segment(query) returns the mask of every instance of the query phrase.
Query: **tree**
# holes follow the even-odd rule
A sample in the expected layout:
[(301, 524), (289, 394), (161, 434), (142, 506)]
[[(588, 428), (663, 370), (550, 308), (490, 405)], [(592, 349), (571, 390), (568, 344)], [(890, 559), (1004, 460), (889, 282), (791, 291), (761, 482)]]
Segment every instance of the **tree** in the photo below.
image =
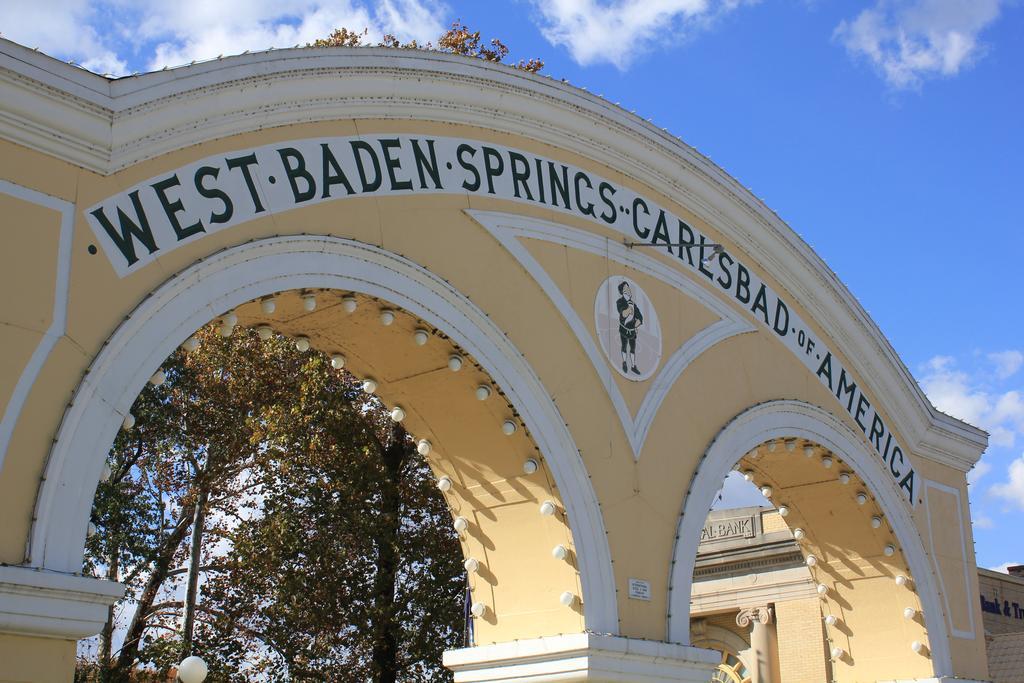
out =
[[(259, 671), (274, 680), (330, 680), (343, 670), (366, 680), (446, 680), (439, 652), (459, 643), (462, 624), (461, 600), (465, 579), (449, 514), (429, 469), (400, 425), (392, 422), (380, 401), (363, 393), (354, 377), (333, 369), (324, 354), (299, 352), (287, 338), (261, 340), (254, 332), (238, 331), (227, 340), (208, 328), (199, 333), (200, 349), (190, 354), (180, 351), (167, 360), (165, 384), (145, 388), (133, 408), (137, 424), (119, 435), (108, 459), (113, 474), (98, 490), (92, 518), (98, 531), (87, 543), (86, 570), (128, 583), (130, 597), (113, 610), (100, 638), (98, 664), (104, 681), (138, 680), (143, 668), (164, 672), (190, 650), (203, 655), (211, 665), (211, 680), (248, 680)], [(118, 618), (124, 630), (124, 644), (114, 652)]]
[[(376, 46), (403, 49), (424, 49), (477, 58), (496, 63), (502, 63), (509, 53), (509, 48), (499, 39), (492, 39), (488, 45), (482, 45), (480, 31), (471, 32), (466, 25), (457, 20), (439, 37), (436, 47), (431, 42), (422, 47), (414, 40), (404, 44), (394, 36), (387, 33)], [(368, 29), (360, 33), (344, 28), (335, 29), (327, 38), (317, 40), (306, 47), (363, 47), (368, 36)], [(536, 57), (526, 60), (521, 60), (513, 67), (535, 74), (544, 68), (544, 62)]]

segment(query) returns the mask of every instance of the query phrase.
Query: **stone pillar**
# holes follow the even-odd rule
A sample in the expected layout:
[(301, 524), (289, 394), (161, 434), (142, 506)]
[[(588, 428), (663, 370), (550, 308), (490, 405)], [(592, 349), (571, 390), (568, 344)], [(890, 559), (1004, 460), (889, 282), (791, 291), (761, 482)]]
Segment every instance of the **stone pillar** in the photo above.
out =
[(588, 633), (578, 633), (486, 645), (444, 652), (444, 664), (453, 671), (455, 683), (510, 683), (517, 681), (533, 683), (578, 682), (591, 681), (603, 683), (663, 683), (667, 681), (682, 683), (707, 683), (720, 663), (720, 652), (675, 644)]
[(780, 683), (779, 668), (777, 652), (777, 636), (775, 627), (773, 623), (773, 610), (767, 606), (761, 606), (742, 609), (735, 618), (738, 626), (751, 629), (750, 634), (752, 664), (751, 677), (752, 683)]

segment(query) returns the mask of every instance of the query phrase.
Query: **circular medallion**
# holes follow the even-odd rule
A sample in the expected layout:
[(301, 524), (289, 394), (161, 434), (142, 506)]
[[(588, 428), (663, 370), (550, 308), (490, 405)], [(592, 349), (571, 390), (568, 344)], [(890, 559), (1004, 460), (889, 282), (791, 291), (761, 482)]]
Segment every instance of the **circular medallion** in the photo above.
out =
[(662, 353), (661, 331), (657, 314), (648, 296), (636, 282), (626, 276), (614, 276), (605, 280), (598, 289), (595, 301), (595, 323), (597, 335), (605, 356), (621, 376), (633, 381), (643, 381), (652, 376), (657, 369)]

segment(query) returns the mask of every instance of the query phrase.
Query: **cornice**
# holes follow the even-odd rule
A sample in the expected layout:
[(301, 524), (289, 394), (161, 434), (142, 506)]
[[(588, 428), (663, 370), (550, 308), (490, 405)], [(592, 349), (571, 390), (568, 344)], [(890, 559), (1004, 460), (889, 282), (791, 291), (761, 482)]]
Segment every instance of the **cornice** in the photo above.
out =
[(847, 358), (913, 452), (961, 471), (968, 471), (988, 443), (985, 432), (935, 410), (865, 310), (807, 244), (770, 209), (710, 160), (671, 134), (605, 100), (560, 81), (500, 65), (433, 52), (371, 48), (290, 49), (247, 54), (115, 80), (102, 78), (8, 41), (0, 40), (0, 134), (6, 139), (105, 175), (159, 155), (232, 134), (303, 122), (376, 118), (427, 120), (476, 126), (523, 136), (573, 152), (617, 170), (688, 208), (778, 280), (781, 286), (835, 341), (835, 349)]

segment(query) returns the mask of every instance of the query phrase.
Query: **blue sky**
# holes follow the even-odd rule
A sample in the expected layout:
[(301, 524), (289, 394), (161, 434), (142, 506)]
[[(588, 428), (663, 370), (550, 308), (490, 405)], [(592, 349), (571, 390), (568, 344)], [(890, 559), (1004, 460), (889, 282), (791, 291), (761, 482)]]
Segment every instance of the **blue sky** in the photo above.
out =
[(484, 3), (423, 0), (179, 0), (171, 4), (131, 0), (0, 0), (0, 32), (6, 37), (99, 72), (120, 75), (255, 49), (303, 44), (342, 26), (427, 41), (456, 19), (509, 44), (514, 59), (541, 57), (547, 74), (570, 81), (655, 121), (703, 152), (760, 197), (812, 245), (862, 302), (939, 409), (990, 430), (993, 443), (970, 479), (979, 565), (991, 567), (1024, 561), (1024, 349), (1019, 258), (1024, 250), (1024, 170), (1024, 2), (1013, 0), (494, 0)]

